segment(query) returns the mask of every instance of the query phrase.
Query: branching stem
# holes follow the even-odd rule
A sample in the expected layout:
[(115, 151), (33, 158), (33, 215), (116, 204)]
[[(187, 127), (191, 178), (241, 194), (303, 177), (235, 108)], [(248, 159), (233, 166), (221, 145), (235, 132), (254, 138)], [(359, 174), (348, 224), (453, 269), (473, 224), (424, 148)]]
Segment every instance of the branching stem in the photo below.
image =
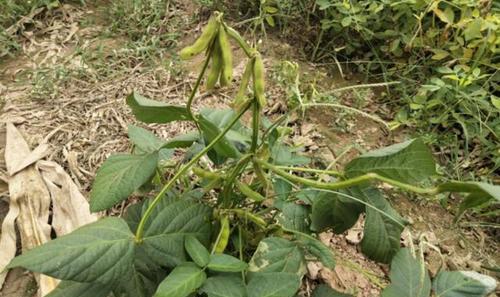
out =
[(433, 195), (443, 191), (439, 187), (429, 188), (422, 188), (388, 178), (375, 173), (369, 173), (349, 179), (331, 183), (320, 182), (301, 177), (291, 174), (276, 166), (261, 160), (256, 160), (262, 167), (266, 168), (287, 179), (293, 182), (303, 184), (314, 188), (330, 190), (337, 190), (350, 187), (361, 184), (368, 181), (377, 180), (402, 189), (420, 194)]
[(138, 243), (141, 243), (143, 239), (143, 235), (145, 224), (148, 220), (152, 213), (155, 208), (167, 192), (172, 188), (176, 181), (186, 173), (192, 166), (221, 140), (238, 121), (242, 116), (248, 109), (250, 107), (251, 101), (248, 101), (245, 105), (240, 111), (222, 131), (201, 151), (193, 157), (190, 161), (180, 168), (178, 172), (174, 175), (156, 196), (150, 205), (146, 210), (139, 223), (135, 237), (135, 241)]

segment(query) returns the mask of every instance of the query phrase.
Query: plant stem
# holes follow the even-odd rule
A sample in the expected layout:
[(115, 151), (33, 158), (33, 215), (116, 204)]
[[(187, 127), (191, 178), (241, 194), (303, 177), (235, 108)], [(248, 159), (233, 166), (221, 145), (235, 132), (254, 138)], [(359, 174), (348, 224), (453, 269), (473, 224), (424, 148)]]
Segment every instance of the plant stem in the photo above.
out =
[(237, 41), (237, 42), (240, 46), (247, 56), (247, 57), (252, 58), (253, 56), (253, 52), (254, 52), (250, 46), (248, 44), (241, 36), (237, 31), (228, 26), (224, 23), (222, 23), (222, 24), (226, 30), (227, 34)]
[(253, 107), (252, 112), (252, 135), (251, 152), (254, 153), (256, 152), (258, 144), (259, 131), (260, 119), (260, 108), (259, 104), (255, 98), (254, 98), (252, 106)]
[(438, 188), (422, 188), (401, 182), (385, 177), (379, 175), (375, 173), (369, 173), (349, 179), (331, 183), (327, 183), (315, 181), (300, 177), (290, 174), (276, 166), (261, 160), (255, 160), (264, 167), (293, 182), (310, 186), (318, 189), (335, 190), (346, 188), (364, 183), (365, 182), (373, 180), (378, 180), (405, 190), (421, 194), (436, 194), (440, 192)]
[(306, 172), (331, 175), (339, 176), (343, 176), (344, 175), (340, 172), (335, 170), (325, 170), (309, 168), (299, 167), (278, 166), (275, 167), (284, 170), (295, 171)]
[(192, 91), (191, 92), (187, 102), (186, 108), (190, 116), (194, 121), (199, 131), (199, 129), (198, 123), (196, 119), (196, 118), (192, 112), (191, 108), (197, 91), (201, 83), (201, 81), (208, 67), (209, 61), (211, 60), (213, 48), (213, 41), (212, 44), (207, 54), (207, 58), (204, 63), (201, 71), (196, 81)]
[(139, 223), (135, 237), (135, 241), (138, 243), (141, 243), (143, 239), (143, 235), (145, 224), (155, 208), (161, 200), (165, 194), (169, 191), (177, 180), (188, 171), (188, 169), (192, 166), (212, 148), (216, 144), (220, 141), (237, 122), (241, 117), (248, 109), (250, 107), (251, 101), (248, 101), (245, 105), (240, 111), (231, 121), (224, 129), (221, 133), (216, 136), (205, 148), (196, 155), (187, 163), (179, 169), (179, 170), (168, 182), (156, 196), (150, 205), (146, 210)]

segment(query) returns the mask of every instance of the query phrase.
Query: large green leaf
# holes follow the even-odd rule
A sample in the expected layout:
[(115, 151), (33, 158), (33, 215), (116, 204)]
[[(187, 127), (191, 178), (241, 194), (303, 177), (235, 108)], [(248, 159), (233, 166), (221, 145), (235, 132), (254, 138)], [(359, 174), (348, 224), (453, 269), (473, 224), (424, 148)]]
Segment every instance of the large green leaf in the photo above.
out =
[(431, 282), (428, 271), (425, 267), (425, 263), (419, 259), (416, 259), (411, 253), (410, 249), (404, 248), (399, 251), (394, 257), (391, 263), (391, 269), (390, 274), (391, 284), (383, 290), (381, 297), (398, 297), (402, 296), (411, 297), (429, 297), (431, 289)]
[(96, 282), (107, 285), (118, 281), (133, 267), (134, 253), (134, 237), (125, 221), (119, 218), (109, 217), (80, 228), (69, 234), (48, 242), (43, 245), (30, 250), (20, 256), (13, 259), (7, 268), (22, 267), (32, 271), (42, 273), (60, 279), (81, 282)]
[(156, 264), (164, 266), (175, 266), (187, 260), (184, 245), (185, 236), (195, 236), (203, 245), (208, 245), (210, 234), (210, 218), (213, 211), (207, 206), (189, 199), (176, 200), (178, 199), (165, 198), (159, 206), (154, 210), (150, 220), (145, 224), (144, 242), (140, 247)]
[(295, 243), (285, 239), (276, 237), (270, 237), (264, 239), (260, 242), (249, 263), (249, 272), (281, 272), (294, 273), (300, 276), (304, 275), (306, 271), (306, 265), (303, 253), (301, 249)]
[(439, 185), (438, 187), (440, 191), (456, 192), (473, 193), (477, 197), (488, 197), (495, 200), (500, 201), (500, 186), (486, 183), (482, 182), (463, 182), (453, 181), (451, 182), (447, 182)]
[(188, 296), (196, 291), (203, 284), (206, 279), (206, 275), (203, 270), (192, 263), (186, 263), (176, 267), (162, 282), (159, 286), (153, 297), (184, 297)]
[(311, 219), (312, 223), (312, 229), (317, 232), (321, 232), (331, 227), (334, 233), (340, 234), (352, 227), (357, 221), (361, 213), (364, 209), (364, 205), (356, 201), (349, 199), (348, 195), (356, 197), (359, 197), (360, 187), (354, 187), (349, 189), (340, 191), (340, 193), (326, 192), (322, 192), (317, 199), (314, 200), (312, 210), (312, 215)]
[[(229, 109), (215, 109), (203, 108), (200, 113), (203, 117), (212, 123), (217, 127), (221, 129), (225, 128), (229, 124), (236, 114), (235, 110)], [(241, 149), (247, 147), (251, 140), (247, 129), (238, 121), (228, 132), (226, 135), (227, 139)]]
[(301, 277), (294, 273), (278, 272), (268, 272), (266, 273), (257, 273), (252, 277), (247, 286), (248, 297), (291, 297), (295, 295), (301, 284)]
[[(200, 115), (199, 120), (199, 124), (206, 142), (209, 143), (218, 135), (222, 132), (216, 125), (206, 118)], [(239, 154), (239, 153), (235, 146), (228, 140), (226, 136), (225, 136), (214, 146), (214, 150), (218, 153), (217, 154), (223, 157), (236, 158)]]
[(147, 182), (154, 173), (157, 165), (158, 157), (157, 151), (152, 153), (143, 155), (113, 155), (106, 160), (97, 172), (91, 193), (90, 207), (93, 212), (105, 210), (124, 200), (131, 194), (141, 186)]
[(285, 202), (282, 206), (282, 210), (278, 217), (279, 223), (285, 227), (285, 228), (295, 230), (304, 233), (309, 233), (310, 231), (309, 224), (310, 226), (310, 207), (292, 202)]
[(491, 277), (472, 271), (455, 271), (451, 272), (447, 271), (440, 271), (433, 282), (433, 289), (437, 297), (481, 297), (486, 296), (496, 288), (497, 284), (495, 279)]
[(241, 278), (233, 276), (214, 276), (207, 279), (200, 290), (202, 292), (208, 295), (208, 297), (247, 297), (245, 286)]
[(435, 164), (432, 154), (425, 144), (419, 139), (414, 139), (405, 142), (393, 145), (366, 153), (348, 163), (345, 168), (346, 175), (350, 178), (368, 173), (376, 173), (382, 176), (407, 183), (417, 183), (435, 174)]
[(185, 240), (185, 246), (186, 250), (191, 258), (198, 266), (203, 267), (204, 267), (209, 263), (210, 259), (210, 254), (206, 248), (196, 237), (192, 236), (187, 236)]
[[(312, 295), (312, 297), (352, 297), (354, 296), (350, 295), (338, 292), (327, 285), (323, 284), (319, 284), (315, 289)], [(402, 296), (399, 297), (403, 297), (403, 294)]]
[(172, 121), (183, 120), (192, 120), (185, 106), (179, 106), (169, 105), (163, 102), (152, 100), (142, 96), (135, 92), (134, 92), (128, 96), (126, 100), (136, 118), (141, 121), (147, 123), (167, 123)]
[(207, 266), (210, 270), (222, 272), (239, 272), (245, 270), (248, 266), (248, 264), (241, 260), (232, 256), (225, 254), (210, 254), (210, 260)]
[(108, 283), (108, 285), (93, 283), (82, 283), (70, 281), (62, 281), (53, 291), (49, 293), (46, 297), (71, 297), (75, 296), (82, 297), (108, 297), (111, 292), (111, 287)]
[(382, 195), (378, 189), (371, 187), (366, 187), (359, 193), (363, 195), (361, 198), (371, 206), (366, 206), (366, 217), (364, 231), (364, 235), (361, 244), (362, 251), (370, 258), (378, 262), (389, 263), (394, 255), (400, 250), (400, 237), (403, 230), (405, 222)]
[(333, 270), (335, 266), (335, 261), (333, 251), (327, 246), (323, 243), (317, 239), (312, 237), (305, 234), (302, 235), (296, 234), (297, 241), (301, 243), (306, 250), (320, 261), (321, 261), (324, 266)]

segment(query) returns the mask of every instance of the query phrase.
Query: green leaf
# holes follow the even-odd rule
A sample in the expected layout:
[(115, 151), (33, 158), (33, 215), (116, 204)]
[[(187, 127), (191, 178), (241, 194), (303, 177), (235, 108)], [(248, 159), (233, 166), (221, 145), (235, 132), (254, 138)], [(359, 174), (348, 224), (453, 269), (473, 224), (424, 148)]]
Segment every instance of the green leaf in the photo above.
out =
[(445, 58), (451, 54), (447, 51), (439, 49), (433, 49), (434, 54), (431, 58), (434, 60), (441, 60)]
[(433, 9), (434, 13), (438, 16), (440, 20), (447, 24), (453, 24), (454, 20), (454, 14), (453, 9), (449, 6), (447, 6), (444, 12), (438, 8), (437, 7)]
[(361, 191), (363, 200), (373, 207), (366, 207), (366, 217), (363, 238), (361, 242), (361, 250), (371, 259), (380, 262), (389, 263), (393, 257), (400, 249), (400, 237), (405, 223), (396, 211), (391, 207), (389, 203), (382, 195), (378, 189), (371, 187), (367, 187)]
[(472, 271), (455, 271), (451, 272), (447, 271), (440, 271), (433, 282), (433, 287), (436, 297), (481, 297), (486, 296), (490, 293), (495, 290), (497, 284), (494, 278)]
[(188, 120), (192, 120), (185, 106), (179, 106), (169, 105), (163, 102), (152, 100), (142, 96), (135, 92), (134, 92), (128, 96), (126, 100), (127, 104), (131, 107), (133, 113), (137, 119), (143, 122), (148, 123), (167, 123), (173, 121), (182, 120), (180, 121)]
[(141, 219), (143, 214), (142, 210), (144, 203), (144, 199), (143, 201), (131, 205), (127, 207), (126, 211), (123, 217), (132, 232), (135, 233), (137, 229), (137, 227)]
[(470, 22), (469, 22), (464, 31), (464, 36), (466, 41), (470, 41), (470, 40), (478, 38), (482, 38), (481, 29), (482, 20), (480, 19), (476, 19)]
[(107, 285), (119, 281), (133, 265), (134, 253), (134, 237), (125, 221), (119, 218), (109, 217), (82, 227), (69, 234), (48, 242), (43, 245), (36, 247), (13, 259), (7, 268), (22, 267), (28, 270), (45, 274), (63, 280), (68, 280), (80, 282), (96, 282)]
[(106, 160), (97, 172), (91, 193), (90, 207), (92, 212), (105, 210), (124, 200), (137, 189), (148, 181), (154, 173), (156, 169), (158, 158), (158, 152), (144, 155), (113, 155)]
[(207, 206), (189, 199), (184, 199), (180, 200), (164, 198), (160, 205), (155, 209), (149, 221), (145, 224), (144, 241), (140, 247), (153, 261), (159, 265), (172, 267), (180, 264), (186, 261), (187, 257), (184, 246), (185, 236), (195, 236), (203, 245), (208, 245), (210, 237), (210, 221), (212, 210)]
[(303, 253), (296, 243), (290, 241), (282, 238), (274, 237), (269, 237), (264, 239), (260, 242), (249, 263), (249, 272), (281, 272), (294, 273), (302, 277), (306, 272), (306, 265)]
[(142, 154), (151, 153), (158, 150), (163, 146), (165, 142), (159, 138), (153, 133), (143, 128), (132, 125), (128, 125), (128, 137), (134, 144), (139, 151), (138, 154)]
[(491, 201), (492, 199), (491, 197), (486, 195), (482, 195), (481, 193), (473, 193), (469, 195), (460, 203), (459, 209), (456, 215), (456, 219), (458, 220), (465, 211), (469, 209), (481, 206)]
[(352, 18), (348, 16), (344, 17), (341, 21), (341, 25), (344, 27), (348, 27), (352, 22)]
[(185, 263), (184, 265), (178, 266), (162, 281), (153, 297), (186, 297), (193, 293), (200, 287), (206, 279), (206, 275), (204, 271), (192, 263)]
[(185, 246), (186, 250), (191, 258), (198, 266), (203, 267), (207, 266), (210, 260), (210, 254), (209, 252), (203, 244), (195, 237), (191, 236), (187, 236), (185, 240)]
[[(211, 122), (206, 118), (200, 115), (199, 120), (200, 128), (202, 131), (206, 142), (209, 143), (219, 135), (221, 131), (216, 125)], [(235, 158), (239, 155), (238, 151), (235, 147), (227, 138), (228, 137), (224, 137), (214, 146), (214, 150), (218, 153), (217, 154), (224, 157)]]
[(247, 286), (248, 297), (293, 297), (300, 287), (301, 283), (301, 279), (298, 275), (293, 273), (279, 272), (270, 272), (266, 273), (258, 273), (253, 276), (249, 282)]
[(83, 297), (107, 297), (111, 292), (111, 286), (108, 284), (106, 285), (94, 283), (81, 283), (70, 281), (62, 281), (53, 291), (49, 293), (46, 297), (70, 297), (74, 296)]
[(360, 196), (359, 191), (360, 191), (359, 187), (354, 187), (350, 189), (340, 191), (340, 193), (324, 192), (320, 193), (319, 198), (315, 199), (312, 209), (312, 229), (317, 232), (321, 232), (331, 227), (334, 233), (340, 234), (352, 227), (357, 221), (361, 213), (364, 209), (364, 205), (349, 198), (341, 194), (344, 193), (356, 197)]
[(288, 166), (301, 165), (309, 163), (310, 159), (304, 156), (302, 156), (294, 152), (289, 146), (277, 144), (271, 148), (271, 157), (276, 165)]
[(494, 107), (500, 111), (500, 97), (494, 96), (496, 95), (491, 95), (491, 102)]
[(207, 266), (210, 270), (222, 272), (239, 272), (245, 270), (248, 266), (248, 264), (235, 257), (225, 254), (210, 254), (210, 260)]
[(153, 264), (149, 263), (136, 263), (141, 261), (136, 260), (135, 267), (129, 271), (127, 275), (122, 276), (122, 280), (117, 288), (113, 290), (114, 297), (151, 297), (160, 283), (166, 275), (164, 271), (160, 269)]
[(325, 267), (332, 269), (335, 267), (335, 261), (333, 251), (327, 246), (320, 241), (312, 237), (305, 234), (301, 235), (297, 233), (294, 233), (297, 235), (297, 239), (303, 246), (307, 251), (319, 259)]
[(381, 297), (398, 297), (402, 296), (411, 297), (429, 297), (431, 290), (431, 282), (428, 271), (425, 267), (425, 263), (419, 259), (416, 259), (411, 253), (410, 249), (404, 248), (399, 251), (394, 257), (392, 261), (390, 274), (391, 284), (383, 290)]
[(200, 290), (202, 292), (208, 295), (208, 297), (247, 297), (245, 286), (241, 278), (230, 276), (214, 276), (207, 279)]
[(407, 183), (417, 183), (422, 181), (435, 174), (435, 164), (432, 154), (425, 144), (419, 139), (415, 139), (393, 145), (366, 153), (348, 163), (345, 168), (346, 174), (349, 178), (369, 173), (376, 173), (382, 176)]
[(310, 226), (310, 220), (309, 218), (310, 210), (308, 206), (297, 204), (293, 202), (287, 202), (283, 204), (281, 213), (279, 214), (278, 219), (281, 225), (288, 229), (295, 230), (304, 233), (309, 233), (310, 231), (309, 224)]
[(327, 285), (323, 284), (319, 284), (315, 289), (312, 295), (312, 297), (352, 297), (354, 296), (350, 295), (338, 292)]
[(440, 192), (455, 192), (474, 193), (480, 196), (489, 197), (500, 201), (500, 186), (486, 183), (482, 182), (463, 182), (454, 181), (450, 182), (447, 182), (439, 185), (438, 188)]

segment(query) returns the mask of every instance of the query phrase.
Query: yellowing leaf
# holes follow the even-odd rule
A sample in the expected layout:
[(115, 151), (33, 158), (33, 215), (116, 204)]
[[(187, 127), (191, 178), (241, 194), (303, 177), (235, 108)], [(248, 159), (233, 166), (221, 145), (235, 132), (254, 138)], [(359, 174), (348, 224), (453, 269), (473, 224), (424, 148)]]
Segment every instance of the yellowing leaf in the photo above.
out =
[(448, 24), (453, 24), (454, 18), (454, 13), (452, 9), (448, 6), (445, 10), (444, 12), (438, 8), (437, 7), (433, 9), (433, 11), (438, 18), (442, 21)]
[(448, 56), (449, 56), (449, 52), (445, 51), (446, 50), (437, 49), (433, 49), (434, 55), (432, 57), (433, 60), (441, 60)]

